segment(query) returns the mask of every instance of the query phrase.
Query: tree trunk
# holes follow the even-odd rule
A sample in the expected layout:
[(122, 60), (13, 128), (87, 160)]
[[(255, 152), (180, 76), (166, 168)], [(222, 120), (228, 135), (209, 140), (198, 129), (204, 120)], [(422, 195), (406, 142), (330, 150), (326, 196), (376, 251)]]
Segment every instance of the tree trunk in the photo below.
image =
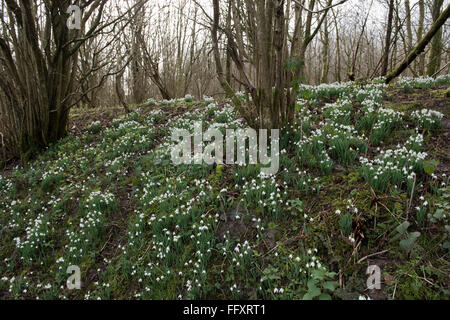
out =
[[(422, 40), (424, 31), (425, 15), (425, 4), (424, 0), (419, 0), (418, 5), (419, 3), (419, 19), (417, 33), (417, 40), (418, 42)], [(419, 75), (424, 75), (425, 71), (425, 54), (421, 53), (417, 61), (417, 65), (416, 69), (418, 70)]]
[[(443, 48), (442, 39), (442, 29), (439, 29), (436, 34), (432, 40), (431, 49), (429, 60), (427, 68), (427, 75), (431, 77), (437, 72), (439, 71), (441, 62), (441, 56)], [(432, 7), (432, 13), (433, 22), (434, 24), (439, 17), (443, 3), (443, 0), (434, 0)]]
[(410, 1), (409, 0), (405, 0), (405, 8), (406, 20), (407, 38), (406, 49), (407, 47), (407, 52), (410, 52), (412, 48), (413, 42), (412, 32), (411, 15)]
[(394, 0), (390, 0), (389, 4), (389, 8), (387, 24), (386, 32), (385, 43), (383, 58), (383, 62), (381, 72), (381, 76), (385, 76), (387, 74), (389, 65), (389, 53), (391, 45), (391, 41), (392, 27), (393, 22), (394, 6), (395, 2)]
[(327, 18), (326, 18), (323, 25), (322, 48), (322, 69), (320, 82), (323, 83), (327, 83), (329, 67), (329, 39), (328, 26), (328, 22)]
[(115, 78), (115, 88), (116, 94), (118, 98), (119, 102), (125, 110), (126, 113), (130, 113), (131, 111), (128, 106), (125, 100), (125, 94), (123, 89), (122, 80), (124, 69), (123, 71), (117, 74)]
[[(142, 7), (136, 7), (134, 13), (135, 17), (134, 18), (131, 50), (132, 50), (131, 77), (132, 84), (131, 88), (132, 94), (132, 101), (134, 104), (138, 104), (142, 103), (145, 99), (145, 76), (143, 70), (143, 63), (142, 50), (140, 44), (140, 40), (143, 36), (142, 34), (143, 30), (144, 18), (145, 13)], [(135, 0), (136, 4), (141, 0)]]
[(335, 14), (334, 10), (332, 10), (334, 21), (335, 26), (336, 42), (336, 65), (335, 70), (336, 75), (335, 77), (336, 81), (341, 82), (341, 53), (340, 40), (339, 31), (336, 14)]

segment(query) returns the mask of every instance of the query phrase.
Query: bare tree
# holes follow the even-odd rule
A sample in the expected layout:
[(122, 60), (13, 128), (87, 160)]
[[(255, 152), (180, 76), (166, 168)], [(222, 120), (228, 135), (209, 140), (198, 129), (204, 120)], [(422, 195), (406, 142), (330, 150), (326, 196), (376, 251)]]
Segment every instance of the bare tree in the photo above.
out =
[[(0, 38), (0, 69), (5, 76), (0, 77), (0, 106), (6, 119), (8, 137), (16, 155), (20, 155), (26, 161), (36, 150), (48, 146), (67, 134), (70, 107), (82, 100), (77, 93), (75, 81), (78, 67), (80, 48), (84, 43), (107, 29), (113, 30), (116, 22), (124, 16), (120, 16), (102, 23), (102, 17), (109, 1), (99, 0), (87, 1), (80, 7), (84, 13), (81, 23), (82, 30), (71, 30), (66, 26), (70, 1), (39, 1), (33, 2), (29, 0), (5, 0), (7, 15), (1, 17), (4, 28)], [(89, 21), (89, 28), (85, 27)], [(86, 30), (82, 35), (81, 31)]]

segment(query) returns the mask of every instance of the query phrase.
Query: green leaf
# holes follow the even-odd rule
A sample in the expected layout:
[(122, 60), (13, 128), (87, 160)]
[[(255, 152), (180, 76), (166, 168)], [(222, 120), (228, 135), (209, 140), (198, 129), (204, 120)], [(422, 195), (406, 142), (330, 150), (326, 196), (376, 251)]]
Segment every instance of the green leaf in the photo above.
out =
[(401, 234), (404, 234), (410, 225), (411, 224), (407, 221), (405, 221), (396, 228), (397, 232)]
[(320, 280), (319, 281), (324, 279), (324, 273), (321, 271), (316, 269), (311, 272), (312, 277), (316, 280)]
[(315, 281), (311, 279), (311, 280), (308, 281), (307, 286), (309, 290), (310, 291), (316, 289), (317, 289), (317, 287)]
[(435, 172), (436, 166), (437, 168), (438, 162), (435, 160), (431, 160), (433, 161), (424, 161), (423, 164), (424, 171), (429, 175), (431, 175)]
[(327, 289), (331, 291), (331, 292), (335, 292), (334, 291), (336, 287), (337, 283), (333, 281), (328, 281), (326, 282), (321, 286), (325, 289)]
[(420, 235), (420, 232), (413, 232), (408, 235), (408, 238), (401, 241), (400, 240), (400, 245), (405, 251), (409, 252), (412, 248), (415, 242)]
[(444, 211), (443, 209), (437, 209), (433, 216), (434, 218), (439, 219), (443, 217)]
[(319, 300), (332, 300), (331, 296), (328, 294), (324, 293), (319, 296)]
[(335, 272), (328, 272), (327, 271), (326, 276), (332, 278), (338, 274)]
[(321, 290), (320, 289), (316, 287), (317, 288), (308, 291), (308, 292), (312, 298), (318, 297), (321, 293)]
[(311, 293), (306, 293), (303, 297), (302, 299), (305, 300), (311, 300), (314, 298), (309, 294)]
[(303, 98), (306, 99), (311, 99), (312, 94), (311, 93), (310, 91), (307, 91), (303, 92)]

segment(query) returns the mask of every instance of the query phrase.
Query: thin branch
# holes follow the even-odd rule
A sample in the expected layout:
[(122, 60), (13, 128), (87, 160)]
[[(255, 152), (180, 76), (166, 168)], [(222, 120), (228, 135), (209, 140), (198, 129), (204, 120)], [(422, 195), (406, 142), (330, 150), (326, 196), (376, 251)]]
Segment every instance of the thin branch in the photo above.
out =
[(310, 10), (310, 9), (306, 7), (298, 0), (293, 0), (295, 4), (301, 7), (308, 12), (312, 14), (318, 14), (328, 10), (332, 8), (343, 4), (347, 2), (349, 0), (342, 0), (339, 2), (333, 5), (330, 5), (317, 11)]

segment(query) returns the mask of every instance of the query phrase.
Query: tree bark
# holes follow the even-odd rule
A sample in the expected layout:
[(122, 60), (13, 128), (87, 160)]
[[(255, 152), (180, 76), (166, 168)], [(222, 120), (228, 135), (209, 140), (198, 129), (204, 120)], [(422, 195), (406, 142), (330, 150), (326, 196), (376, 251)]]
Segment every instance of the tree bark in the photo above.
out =
[[(431, 48), (427, 70), (427, 75), (431, 77), (440, 69), (441, 60), (441, 56), (443, 48), (442, 39), (442, 29), (439, 29), (436, 34), (432, 39)], [(432, 13), (433, 22), (434, 24), (439, 17), (443, 3), (443, 0), (434, 0), (432, 7)]]
[(338, 26), (336, 14), (334, 10), (332, 10), (334, 21), (335, 26), (336, 42), (336, 60), (335, 73), (336, 73), (335, 77), (338, 82), (341, 82), (341, 50), (340, 41), (339, 28)]
[(413, 44), (412, 30), (411, 17), (411, 13), (410, 2), (409, 0), (405, 0), (404, 4), (405, 6), (406, 22), (407, 38), (407, 42), (406, 46), (407, 48), (407, 52), (411, 51)]
[(393, 22), (394, 6), (395, 2), (394, 0), (390, 0), (389, 4), (389, 8), (387, 24), (386, 32), (385, 43), (383, 58), (383, 62), (381, 72), (381, 76), (385, 76), (387, 74), (389, 65), (389, 53), (391, 45), (391, 41), (392, 27)]
[(322, 69), (320, 82), (322, 83), (326, 83), (328, 78), (329, 64), (329, 42), (328, 23), (328, 19), (326, 18), (323, 25), (322, 48)]
[[(424, 0), (419, 0), (418, 5), (419, 3), (419, 19), (417, 33), (417, 40), (418, 42), (422, 40), (424, 31), (425, 15), (425, 4)], [(416, 69), (418, 70), (418, 74), (420, 75), (424, 75), (425, 71), (425, 54), (421, 53), (417, 61), (417, 65)]]

